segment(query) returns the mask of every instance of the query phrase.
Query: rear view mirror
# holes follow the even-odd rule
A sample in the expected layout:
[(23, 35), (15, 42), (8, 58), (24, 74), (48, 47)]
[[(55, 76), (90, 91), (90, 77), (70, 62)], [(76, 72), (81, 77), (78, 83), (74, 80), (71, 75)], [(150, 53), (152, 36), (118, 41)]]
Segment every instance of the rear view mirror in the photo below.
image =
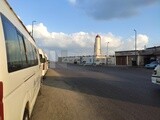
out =
[(43, 63), (45, 63), (45, 58), (40, 58), (40, 62)]

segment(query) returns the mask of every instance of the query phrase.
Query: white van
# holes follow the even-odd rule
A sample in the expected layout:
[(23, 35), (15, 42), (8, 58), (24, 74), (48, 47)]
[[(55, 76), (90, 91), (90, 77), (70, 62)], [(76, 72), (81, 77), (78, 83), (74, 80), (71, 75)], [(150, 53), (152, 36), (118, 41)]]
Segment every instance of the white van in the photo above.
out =
[(48, 69), (48, 60), (47, 53), (46, 55), (42, 49), (39, 49), (39, 53), (41, 65), (40, 66), (41, 71), (42, 75), (41, 73), (42, 77), (43, 79)]
[(151, 80), (152, 78), (152, 83), (159, 84), (160, 86), (160, 64), (154, 69), (154, 73), (152, 75)]
[(45, 61), (46, 65), (46, 73), (47, 71), (49, 67), (48, 63), (49, 65), (49, 60), (47, 54), (45, 52), (45, 56), (46, 62)]
[(0, 114), (0, 120), (28, 120), (31, 115), (38, 93), (40, 89), (41, 73), (40, 75), (39, 63), (40, 65), (39, 59), (38, 50), (34, 41), (25, 27), (10, 7), (6, 0), (0, 0), (0, 52), (1, 56), (0, 65)]

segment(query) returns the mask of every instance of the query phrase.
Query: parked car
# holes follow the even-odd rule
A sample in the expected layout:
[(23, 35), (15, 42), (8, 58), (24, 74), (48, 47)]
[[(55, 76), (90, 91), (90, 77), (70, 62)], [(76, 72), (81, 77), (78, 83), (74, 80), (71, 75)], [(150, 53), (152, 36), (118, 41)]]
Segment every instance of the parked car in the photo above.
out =
[(158, 62), (156, 61), (154, 61), (150, 63), (145, 65), (145, 68), (150, 69), (154, 69), (158, 64)]

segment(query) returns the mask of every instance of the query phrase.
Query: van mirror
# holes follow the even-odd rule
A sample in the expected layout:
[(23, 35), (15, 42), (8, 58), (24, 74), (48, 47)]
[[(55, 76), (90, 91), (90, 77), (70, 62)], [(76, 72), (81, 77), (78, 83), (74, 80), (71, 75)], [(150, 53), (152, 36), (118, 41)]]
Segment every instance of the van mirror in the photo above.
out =
[(45, 63), (45, 58), (41, 58), (40, 61), (41, 63)]

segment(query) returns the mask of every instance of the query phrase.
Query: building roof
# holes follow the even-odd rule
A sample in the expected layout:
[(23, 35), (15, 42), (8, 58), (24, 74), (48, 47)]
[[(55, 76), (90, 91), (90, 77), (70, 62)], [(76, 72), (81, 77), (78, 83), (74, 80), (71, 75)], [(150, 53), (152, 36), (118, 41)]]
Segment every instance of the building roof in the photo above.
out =
[(147, 48), (144, 50), (138, 50), (134, 51), (136, 50), (121, 51), (115, 51), (115, 55), (118, 56), (122, 56), (131, 55), (135, 55), (135, 51), (136, 53), (137, 54), (146, 56), (147, 55), (160, 55), (160, 46), (156, 46), (154, 47)]
[(145, 49), (151, 49), (160, 48), (160, 46), (156, 46), (147, 48)]

